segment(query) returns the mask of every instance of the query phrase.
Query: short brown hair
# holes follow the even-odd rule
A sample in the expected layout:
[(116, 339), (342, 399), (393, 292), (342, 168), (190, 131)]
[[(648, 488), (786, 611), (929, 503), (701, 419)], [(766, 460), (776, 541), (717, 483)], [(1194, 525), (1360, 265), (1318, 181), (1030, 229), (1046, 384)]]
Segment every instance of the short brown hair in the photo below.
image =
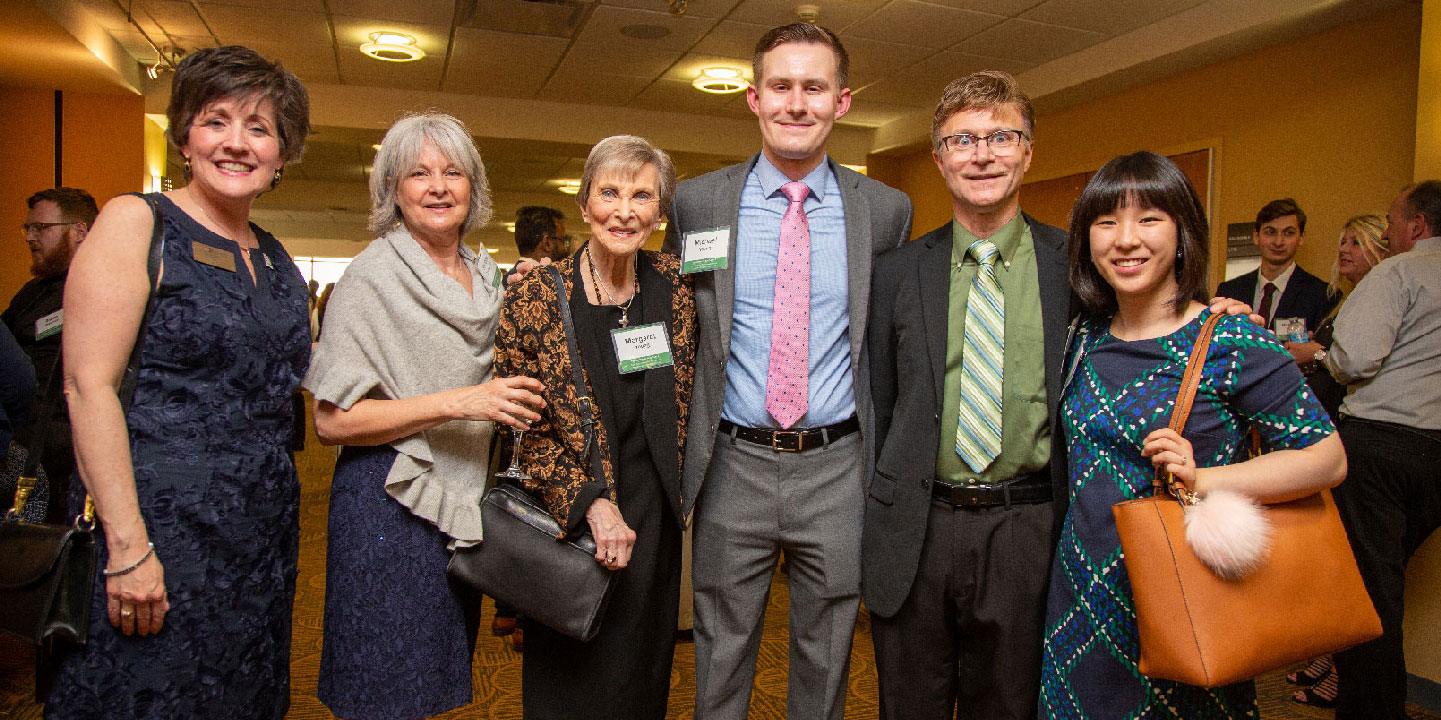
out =
[(229, 98), (254, 98), (271, 101), (274, 111), (281, 156), (286, 164), (301, 158), (310, 127), (308, 94), (300, 80), (277, 62), (268, 61), (252, 49), (234, 45), (202, 49), (185, 57), (176, 69), (167, 111), (168, 125), (166, 136), (177, 149), (185, 147), (194, 117), (211, 103)]
[(754, 84), (763, 82), (762, 72), (764, 55), (782, 44), (793, 43), (826, 45), (832, 49), (837, 58), (838, 82), (837, 92), (848, 87), (849, 56), (837, 35), (826, 27), (804, 22), (799, 22), (777, 27), (765, 33), (757, 43), (753, 57), (753, 68)]
[(1097, 217), (1136, 203), (1165, 212), (1176, 223), (1178, 256), (1174, 264), (1179, 288), (1169, 304), (1178, 312), (1191, 300), (1204, 301), (1208, 268), (1209, 228), (1201, 201), (1184, 173), (1168, 158), (1145, 151), (1112, 159), (1096, 172), (1073, 207), (1070, 217), (1070, 278), (1072, 286), (1088, 312), (1097, 315), (1113, 313), (1117, 308), (1115, 292), (1095, 267), (1090, 250), (1090, 227)]
[(93, 226), (98, 210), (97, 204), (93, 197), (86, 190), (66, 187), (58, 187), (38, 191), (28, 198), (27, 207), (33, 209), (38, 202), (47, 201), (54, 203), (65, 220), (71, 222), (84, 223), (89, 227)]
[(1011, 74), (997, 70), (982, 70), (952, 81), (944, 90), (934, 113), (932, 132), (932, 149), (939, 149), (941, 128), (948, 119), (955, 114), (971, 108), (994, 108), (1008, 105), (1016, 107), (1022, 115), (1028, 139), (1034, 139), (1034, 112), (1031, 101)]
[(1296, 216), (1299, 231), (1304, 235), (1307, 219), (1305, 213), (1301, 210), (1295, 200), (1291, 198), (1284, 198), (1269, 202), (1259, 211), (1256, 217), (1254, 229), (1258, 234), (1263, 225), (1279, 218), (1291, 215)]
[(1427, 224), (1428, 232), (1433, 236), (1441, 233), (1441, 180), (1434, 179), (1419, 182), (1409, 186), (1404, 190), (1406, 197), (1403, 203), (1403, 207), (1409, 216), (1422, 215)]

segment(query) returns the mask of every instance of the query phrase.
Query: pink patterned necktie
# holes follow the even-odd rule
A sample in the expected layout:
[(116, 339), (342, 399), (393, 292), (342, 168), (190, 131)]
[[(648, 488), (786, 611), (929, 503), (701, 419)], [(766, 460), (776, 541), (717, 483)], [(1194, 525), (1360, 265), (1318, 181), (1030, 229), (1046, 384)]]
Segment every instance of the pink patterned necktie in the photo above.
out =
[(766, 409), (783, 428), (790, 429), (808, 410), (808, 347), (810, 296), (810, 234), (803, 204), (810, 190), (802, 181), (786, 183), (781, 189), (789, 200), (789, 205), (782, 218), (776, 273), (770, 353), (766, 391)]

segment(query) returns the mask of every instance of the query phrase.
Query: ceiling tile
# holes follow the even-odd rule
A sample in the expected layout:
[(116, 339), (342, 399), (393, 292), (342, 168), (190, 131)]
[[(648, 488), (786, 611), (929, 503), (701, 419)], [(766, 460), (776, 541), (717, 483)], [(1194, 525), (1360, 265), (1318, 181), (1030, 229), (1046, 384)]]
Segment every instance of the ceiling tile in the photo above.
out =
[(929, 2), (956, 8), (1010, 17), (1017, 16), (1042, 2), (1044, 0), (925, 0)]
[(896, 0), (845, 31), (844, 37), (855, 37), (936, 49), (948, 48), (960, 40), (995, 26), (1003, 21), (1004, 17), (909, 0)]
[(455, 7), (455, 0), (426, 0), (422, 2), (397, 2), (393, 0), (327, 0), (329, 10), (334, 14), (368, 18), (372, 20), (401, 22), (425, 25), (437, 25), (448, 26), (452, 24)]
[(613, 106), (624, 106), (651, 82), (652, 78), (614, 75), (584, 69), (570, 72), (557, 72), (536, 97), (543, 100)]
[(942, 52), (863, 88), (855, 94), (853, 104), (873, 102), (922, 109), (933, 109), (943, 89), (952, 80), (982, 69), (998, 69), (1017, 74), (1031, 66), (1025, 63), (987, 58), (956, 52)]
[(659, 76), (681, 58), (683, 50), (639, 45), (628, 48), (622, 53), (618, 52), (613, 43), (605, 44), (593, 41), (579, 41), (567, 52), (562, 68), (585, 68), (594, 73), (610, 73), (652, 78)]
[(1084, 30), (1017, 19), (1011, 19), (994, 28), (956, 44), (950, 49), (989, 57), (1009, 59), (1038, 65), (1083, 49), (1107, 39), (1106, 35)]
[(194, 7), (187, 2), (176, 0), (150, 0), (134, 10), (135, 18), (158, 43), (163, 46), (170, 44), (156, 37), (157, 30), (164, 36), (208, 36), (208, 31)]
[(1149, 24), (1199, 4), (1205, 0), (1047, 0), (1018, 16), (1022, 19), (1089, 30), (1110, 35), (1119, 35)]
[(201, 0), (200, 7), (208, 14), (210, 7), (238, 7), (269, 10), (296, 11), (322, 13), (326, 10), (324, 0)]
[[(694, 46), (708, 30), (717, 23), (715, 19), (703, 17), (672, 17), (669, 13), (601, 5), (593, 12), (577, 36), (577, 43), (605, 44), (613, 55), (623, 63), (625, 55), (635, 48), (670, 49), (682, 51)], [(634, 39), (621, 34), (622, 28), (632, 25), (652, 25), (666, 28), (670, 32), (663, 37), (647, 40)]]
[[(724, 17), (736, 6), (739, 0), (685, 0), (685, 17), (719, 18)], [(667, 0), (599, 0), (605, 5), (651, 10), (668, 9)]]
[(438, 55), (430, 55), (419, 61), (402, 63), (386, 62), (368, 57), (353, 49), (342, 48), (339, 55), (339, 69), (345, 85), (390, 87), (419, 90), (434, 90), (439, 88), (444, 57)]
[(632, 101), (631, 105), (638, 108), (661, 111), (700, 114), (709, 114), (718, 110), (727, 104), (732, 99), (727, 96), (704, 93), (692, 87), (689, 81), (662, 79), (656, 81)]
[(264, 9), (234, 6), (204, 5), (202, 9), (209, 25), (222, 42), (229, 43), (247, 42), (256, 36), (256, 28), (264, 28), (263, 39), (269, 43), (330, 45), (331, 39), (325, 15), (315, 12), (301, 12), (288, 9)]
[(448, 71), (445, 80), (445, 90), (451, 92), (465, 92), (506, 97), (530, 97), (539, 89), (559, 61), (568, 43), (566, 39), (466, 28), (457, 28)]
[(878, 127), (906, 115), (913, 113), (917, 108), (908, 106), (887, 104), (868, 100), (857, 97), (853, 101), (847, 114), (837, 122), (839, 124), (868, 127)]
[(914, 45), (882, 42), (858, 37), (843, 37), (842, 41), (850, 58), (852, 76), (851, 87), (861, 86), (854, 77), (858, 75), (868, 75), (872, 77), (884, 76), (896, 70), (913, 64), (936, 52), (931, 49)]
[[(727, 17), (727, 20), (763, 25), (766, 30), (778, 26), (793, 23), (798, 19), (793, 9), (797, 3), (790, 0), (742, 0)], [(871, 14), (878, 8), (886, 4), (887, 0), (811, 0), (810, 4), (821, 7), (818, 24), (839, 33), (845, 30), (852, 24)], [(752, 41), (752, 47), (761, 36), (757, 35)]]
[(306, 82), (338, 82), (338, 74), (335, 54), (328, 44), (300, 45), (292, 45), (264, 42), (252, 42), (249, 46), (266, 58), (279, 61), (288, 69)]
[(725, 57), (744, 59), (748, 64), (754, 53), (754, 48), (759, 40), (772, 26), (724, 20), (713, 27), (692, 50), (696, 52)]

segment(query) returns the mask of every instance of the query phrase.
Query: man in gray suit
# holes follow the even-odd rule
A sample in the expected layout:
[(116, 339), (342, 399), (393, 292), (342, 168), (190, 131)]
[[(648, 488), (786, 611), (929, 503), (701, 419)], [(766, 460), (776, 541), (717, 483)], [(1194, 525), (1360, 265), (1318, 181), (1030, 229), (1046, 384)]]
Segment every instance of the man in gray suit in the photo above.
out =
[(848, 58), (833, 32), (801, 22), (771, 30), (759, 41), (754, 59), (755, 83), (746, 96), (762, 130), (762, 152), (746, 162), (683, 182), (676, 190), (666, 249), (682, 254), (685, 265), (715, 268), (695, 275), (700, 340), (682, 486), (683, 511), (695, 507), (694, 542), (695, 636), (698, 720), (746, 718), (770, 580), (782, 552), (788, 561), (791, 610), (787, 718), (843, 718), (850, 645), (860, 597), (860, 534), (864, 480), (873, 459), (873, 418), (864, 341), (873, 257), (908, 237), (912, 207), (906, 195), (845, 168), (827, 157), (826, 145), (833, 123), (849, 110)]
[[(863, 587), (872, 618), (882, 718), (913, 720), (1035, 718), (1037, 709), (1045, 599), (1051, 558), (1066, 503), (1065, 450), (1054, 427), (1068, 323), (1074, 308), (1068, 277), (1068, 235), (1019, 212), (1019, 191), (1032, 154), (1033, 111), (1013, 77), (998, 71), (984, 71), (953, 81), (944, 92), (933, 119), (933, 156), (953, 197), (954, 220), (876, 260), (868, 341), (879, 451), (865, 509)], [(997, 294), (1003, 311), (994, 319), (1003, 341), (988, 350), (976, 336), (990, 299), (984, 292)], [(993, 392), (972, 378), (987, 373), (966, 362), (992, 352)]]

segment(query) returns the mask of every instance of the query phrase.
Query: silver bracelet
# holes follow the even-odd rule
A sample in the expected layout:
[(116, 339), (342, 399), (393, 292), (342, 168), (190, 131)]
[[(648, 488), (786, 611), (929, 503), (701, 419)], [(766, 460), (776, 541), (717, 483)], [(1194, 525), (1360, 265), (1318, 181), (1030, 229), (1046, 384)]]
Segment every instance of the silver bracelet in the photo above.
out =
[(123, 569), (114, 571), (106, 570), (101, 571), (104, 577), (109, 577), (122, 576), (133, 572), (155, 554), (155, 547), (153, 542), (147, 542), (148, 549), (146, 554), (141, 558), (131, 565)]

